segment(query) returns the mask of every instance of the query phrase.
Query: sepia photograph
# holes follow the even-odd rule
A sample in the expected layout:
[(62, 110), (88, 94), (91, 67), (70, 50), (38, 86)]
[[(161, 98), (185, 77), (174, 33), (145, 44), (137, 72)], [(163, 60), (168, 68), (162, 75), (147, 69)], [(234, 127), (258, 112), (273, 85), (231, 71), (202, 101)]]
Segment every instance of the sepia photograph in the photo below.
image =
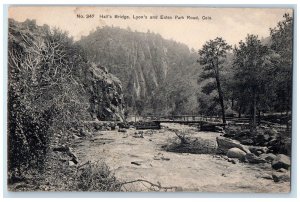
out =
[(291, 193), (292, 153), (292, 127), (292, 111), (294, 51), (294, 10), (292, 6), (272, 7), (262, 7), (140, 6), (49, 6), (43, 5), (31, 6), (9, 5), (8, 10), (7, 51), (7, 176), (7, 191), (12, 192), (177, 192), (216, 193)]

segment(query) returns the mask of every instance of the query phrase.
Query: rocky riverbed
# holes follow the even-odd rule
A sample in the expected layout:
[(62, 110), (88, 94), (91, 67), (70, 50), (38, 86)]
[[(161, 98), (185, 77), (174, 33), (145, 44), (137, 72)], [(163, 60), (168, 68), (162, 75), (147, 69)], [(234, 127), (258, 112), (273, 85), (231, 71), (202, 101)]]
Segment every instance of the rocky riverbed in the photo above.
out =
[[(198, 138), (205, 141), (212, 151), (218, 147), (216, 139), (221, 136), (221, 133), (207, 132), (198, 132), (196, 128), (191, 127), (178, 124), (165, 124), (161, 130), (136, 130), (132, 128), (125, 131), (119, 132), (117, 130), (109, 131), (100, 131), (94, 134), (92, 139), (77, 139), (75, 145), (74, 150), (77, 155), (80, 162), (93, 161), (104, 161), (115, 174), (119, 180), (128, 182), (137, 180), (138, 181), (124, 185), (124, 191), (152, 191), (153, 186), (149, 182), (160, 187), (169, 187), (168, 191), (186, 191), (209, 192), (257, 192), (261, 193), (278, 192), (286, 193), (290, 191), (290, 180), (280, 176), (287, 176), (286, 170), (273, 170), (271, 163), (266, 162), (255, 164), (244, 162), (237, 160), (232, 161), (225, 155), (217, 154), (213, 153), (199, 154), (168, 152), (165, 147), (176, 140), (176, 136), (172, 129), (184, 131), (194, 138)], [(279, 178), (277, 183), (275, 177)]]

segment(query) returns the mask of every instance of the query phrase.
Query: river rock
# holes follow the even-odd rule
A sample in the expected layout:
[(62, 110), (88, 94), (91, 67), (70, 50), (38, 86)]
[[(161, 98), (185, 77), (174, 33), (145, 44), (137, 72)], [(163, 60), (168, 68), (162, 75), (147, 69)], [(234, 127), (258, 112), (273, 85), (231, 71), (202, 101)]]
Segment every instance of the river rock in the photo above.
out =
[(270, 136), (267, 134), (258, 134), (256, 138), (257, 142), (261, 144), (270, 140)]
[(265, 133), (272, 137), (277, 136), (278, 135), (278, 131), (276, 129), (272, 128), (266, 128)]
[(233, 164), (237, 164), (237, 160), (232, 158), (228, 158), (227, 161), (233, 163)]
[(56, 152), (62, 152), (67, 154), (71, 159), (70, 161), (71, 161), (76, 164), (77, 164), (79, 160), (78, 159), (78, 158), (71, 147), (69, 147), (64, 145), (62, 146), (61, 146), (53, 148), (53, 151)]
[(241, 143), (245, 145), (251, 145), (255, 142), (253, 140), (249, 138), (250, 139), (245, 139), (241, 140)]
[(266, 174), (262, 174), (260, 177), (260, 178), (269, 179), (267, 180), (272, 180), (273, 178), (270, 174), (264, 173)]
[(244, 158), (245, 161), (250, 163), (257, 164), (262, 163), (266, 163), (266, 160), (260, 157), (259, 157), (252, 153), (247, 153)]
[(227, 137), (233, 137), (237, 135), (241, 132), (240, 128), (232, 126), (230, 127), (226, 127), (224, 131), (224, 136)]
[(288, 171), (283, 173), (279, 172), (274, 172), (272, 175), (274, 182), (289, 182), (290, 180), (290, 172)]
[(272, 153), (268, 153), (266, 154), (261, 154), (260, 157), (264, 159), (268, 162), (270, 163), (273, 162), (273, 161), (276, 157), (276, 155)]
[(89, 137), (92, 135), (90, 133), (83, 128), (80, 128), (79, 134), (77, 134), (78, 136), (83, 137)]
[(119, 132), (126, 133), (126, 129), (121, 128), (117, 131)]
[(68, 164), (70, 166), (75, 166), (75, 163), (73, 161), (69, 161)]
[(72, 136), (74, 140), (77, 140), (82, 138), (74, 134)]
[(280, 172), (282, 172), (283, 173), (287, 171), (286, 169), (282, 168), (279, 169), (275, 171)]
[(238, 141), (223, 137), (218, 137), (216, 138), (218, 146), (217, 153), (220, 154), (227, 154), (228, 150), (232, 148), (238, 148), (245, 152), (246, 153), (250, 153), (249, 149), (245, 146), (239, 143)]
[(253, 153), (258, 156), (262, 154), (267, 152), (268, 150), (268, 148), (266, 147), (254, 146), (250, 146), (249, 149), (251, 153)]
[(234, 148), (236, 147), (229, 149), (226, 155), (228, 156), (226, 157), (233, 158), (239, 158), (239, 159), (243, 158), (246, 154), (245, 152), (238, 148)]
[(287, 168), (289, 168), (291, 164), (290, 163), (290, 158), (287, 156), (283, 154), (279, 154), (273, 161), (272, 164), (272, 168), (277, 170), (281, 168), (289, 169)]

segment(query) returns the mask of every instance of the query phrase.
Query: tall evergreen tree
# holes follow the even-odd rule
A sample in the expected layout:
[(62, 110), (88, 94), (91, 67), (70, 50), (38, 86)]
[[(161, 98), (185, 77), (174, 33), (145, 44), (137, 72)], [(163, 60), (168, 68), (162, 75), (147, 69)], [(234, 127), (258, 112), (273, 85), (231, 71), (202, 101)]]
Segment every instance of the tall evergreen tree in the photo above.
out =
[(292, 87), (292, 76), (293, 54), (293, 17), (286, 13), (284, 16), (284, 20), (279, 22), (275, 28), (270, 29), (271, 41), (271, 49), (275, 51), (280, 57), (278, 61), (276, 72), (277, 72), (276, 77), (277, 84), (276, 88), (277, 94), (277, 101), (281, 111), (285, 110), (287, 117), (287, 129), (288, 127), (288, 114), (291, 109)]
[(209, 82), (204, 86), (203, 87), (202, 91), (206, 94), (210, 94), (215, 88), (218, 92), (218, 100), (221, 107), (222, 113), (222, 119), (223, 123), (226, 123), (225, 112), (224, 102), (224, 98), (220, 78), (220, 72), (222, 68), (223, 63), (225, 62), (226, 54), (231, 48), (231, 46), (226, 43), (222, 38), (218, 37), (216, 39), (208, 41), (203, 45), (202, 49), (198, 52), (200, 56), (199, 60), (198, 60), (200, 64), (204, 66), (204, 73), (200, 76), (200, 80), (212, 79), (215, 81)]
[(238, 97), (237, 97), (239, 104), (251, 106), (250, 111), (251, 111), (253, 127), (256, 128), (256, 117), (257, 111), (258, 101), (265, 102), (265, 99), (259, 99), (262, 94), (266, 94), (268, 83), (272, 80), (268, 76), (269, 69), (273, 67), (270, 58), (270, 52), (268, 47), (263, 45), (259, 39), (258, 41), (258, 36), (252, 35), (247, 35), (245, 42), (241, 41), (239, 43), (239, 47), (235, 47), (234, 51), (235, 59), (234, 57), (235, 85), (235, 89), (238, 93), (237, 92)]

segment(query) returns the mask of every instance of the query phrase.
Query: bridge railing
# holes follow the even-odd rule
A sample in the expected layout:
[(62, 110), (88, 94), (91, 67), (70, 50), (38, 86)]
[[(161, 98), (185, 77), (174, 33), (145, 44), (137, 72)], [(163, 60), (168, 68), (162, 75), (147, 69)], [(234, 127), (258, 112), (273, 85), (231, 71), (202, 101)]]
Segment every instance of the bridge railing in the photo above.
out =
[[(172, 121), (187, 121), (185, 122), (194, 121), (199, 121), (216, 122), (222, 122), (222, 118), (218, 116), (210, 116), (192, 115), (170, 115), (166, 116), (152, 115), (148, 115), (143, 117), (144, 120), (157, 121), (169, 120)], [(226, 117), (226, 121), (228, 122), (243, 123), (250, 123), (251, 121), (249, 117)]]
[(184, 121), (205, 121), (220, 122), (222, 121), (221, 117), (213, 116), (209, 116), (191, 115), (178, 115), (162, 116), (152, 115), (148, 115), (143, 117), (144, 120), (150, 120), (154, 121), (165, 120)]

